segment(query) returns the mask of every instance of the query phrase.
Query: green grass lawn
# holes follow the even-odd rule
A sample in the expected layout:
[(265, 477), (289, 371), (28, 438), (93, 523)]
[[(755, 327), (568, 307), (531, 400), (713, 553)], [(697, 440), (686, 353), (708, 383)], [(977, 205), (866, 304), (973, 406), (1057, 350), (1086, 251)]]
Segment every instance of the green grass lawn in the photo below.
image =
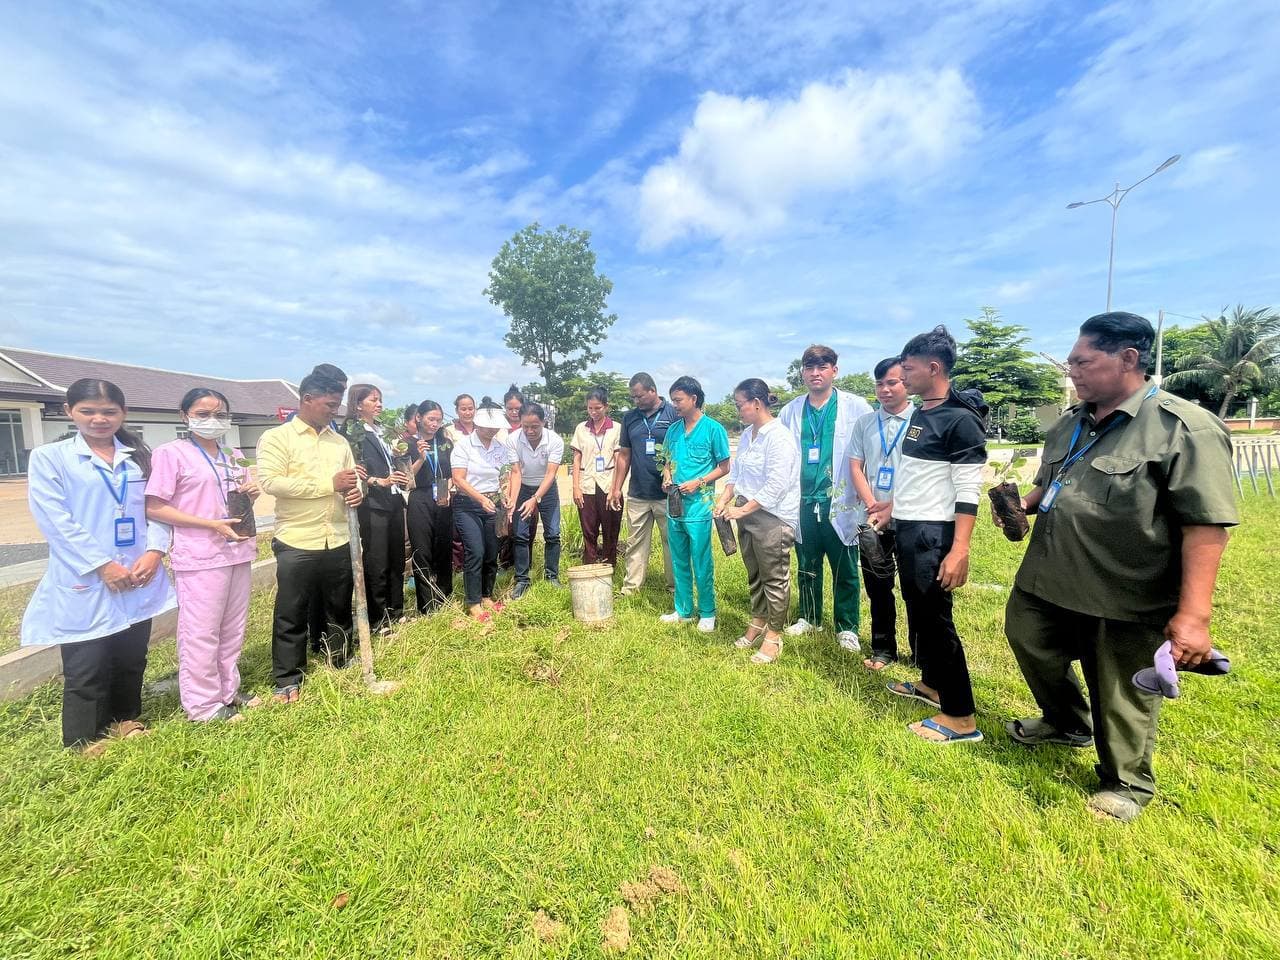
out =
[[(971, 657), (985, 743), (976, 747), (933, 747), (907, 733), (906, 724), (927, 714), (885, 692), (827, 633), (789, 643), (776, 668), (749, 665), (733, 646), (748, 603), (741, 562), (719, 556), (720, 633), (658, 626), (668, 600), (660, 586), (618, 605), (616, 625), (595, 630), (570, 620), (568, 595), (539, 586), (488, 631), (454, 625), (456, 611), (402, 628), (380, 645), (379, 675), (404, 681), (401, 692), (381, 700), (362, 694), (358, 671), (314, 670), (296, 707), (264, 707), (236, 726), (194, 727), (183, 720), (173, 693), (149, 695), (150, 738), (118, 744), (89, 762), (58, 747), (59, 686), (0, 709), (0, 957), (597, 957), (603, 919), (623, 898), (623, 885), (673, 870), (681, 886), (648, 899), (627, 887), (632, 957), (1280, 957), (1280, 506), (1250, 494), (1245, 524), (1232, 538), (1218, 600), (1216, 643), (1234, 659), (1226, 680), (1190, 677), (1161, 719), (1160, 796), (1131, 826), (1095, 820), (1083, 808), (1093, 786), (1092, 752), (1050, 748), (1036, 753), (1007, 741), (1004, 720), (1033, 708), (1002, 635), (1003, 593), (1022, 549), (980, 523), (972, 580), (989, 586), (960, 593), (957, 618)], [(269, 596), (255, 601), (244, 665), (247, 684), (269, 689)], [(172, 645), (160, 646), (149, 671), (154, 679), (174, 669)], [(533, 931), (538, 910), (564, 925), (544, 942)]]

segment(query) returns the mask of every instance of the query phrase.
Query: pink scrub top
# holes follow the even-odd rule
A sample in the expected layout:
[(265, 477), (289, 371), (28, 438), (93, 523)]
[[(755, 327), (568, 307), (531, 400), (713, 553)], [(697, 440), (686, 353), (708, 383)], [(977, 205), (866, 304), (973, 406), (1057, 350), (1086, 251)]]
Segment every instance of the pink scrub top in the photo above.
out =
[[(224, 462), (230, 462), (233, 476), (244, 471), (234, 466), (234, 460), (244, 458), (240, 450), (233, 450), (232, 457), (207, 458), (205, 452), (190, 440), (176, 440), (159, 446), (153, 451), (151, 474), (144, 492), (185, 513), (207, 519), (227, 517), (224, 491), (234, 489), (236, 485), (224, 481), (225, 471)], [(257, 550), (255, 538), (232, 544), (214, 530), (174, 524), (172, 546), (169, 553), (171, 569), (182, 572), (232, 565), (254, 561)]]

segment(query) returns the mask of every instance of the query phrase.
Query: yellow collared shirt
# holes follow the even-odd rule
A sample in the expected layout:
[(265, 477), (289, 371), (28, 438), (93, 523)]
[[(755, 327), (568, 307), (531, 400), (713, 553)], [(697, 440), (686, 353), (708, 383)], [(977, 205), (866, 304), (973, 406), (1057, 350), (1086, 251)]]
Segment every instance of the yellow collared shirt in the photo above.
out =
[(310, 550), (327, 549), (346, 545), (349, 541), (347, 511), (342, 495), (333, 490), (333, 478), (336, 473), (355, 466), (348, 442), (326, 425), (319, 433), (296, 415), (293, 420), (264, 432), (258, 444), (258, 478), (263, 491), (276, 498), (274, 537), (291, 547)]

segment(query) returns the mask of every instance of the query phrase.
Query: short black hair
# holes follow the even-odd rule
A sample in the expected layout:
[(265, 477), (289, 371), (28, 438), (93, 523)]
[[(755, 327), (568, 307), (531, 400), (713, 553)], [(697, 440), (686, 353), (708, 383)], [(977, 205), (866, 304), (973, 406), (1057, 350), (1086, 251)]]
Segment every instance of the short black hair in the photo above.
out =
[(327, 364), (323, 364), (318, 366), (310, 373), (304, 377), (299, 386), (299, 397), (310, 394), (314, 396), (341, 395), (345, 393), (346, 389), (345, 375), (341, 378), (332, 375), (329, 371), (338, 369)]
[(1138, 315), (1126, 312), (1110, 312), (1091, 317), (1082, 324), (1079, 331), (1080, 336), (1090, 338), (1095, 349), (1112, 355), (1130, 347), (1138, 351), (1138, 368), (1144, 370), (1149, 366), (1156, 333), (1149, 321)]
[(646, 390), (657, 390), (656, 384), (652, 376), (646, 372), (638, 372), (631, 377), (629, 383), (629, 387), (639, 385)]
[(911, 338), (902, 349), (901, 357), (922, 357), (939, 362), (945, 373), (949, 376), (955, 364), (957, 349), (956, 341), (944, 325), (937, 325), (932, 330)]
[(609, 406), (609, 398), (607, 389), (601, 386), (596, 386), (587, 390), (585, 397), (586, 402), (594, 400), (603, 405)]
[(408, 422), (413, 421), (416, 417), (418, 410), (418, 404), (414, 403), (410, 403), (405, 408), (403, 416), (403, 421)]
[(539, 420), (545, 423), (546, 417), (546, 413), (543, 407), (539, 403), (532, 401), (523, 402), (520, 411), (520, 418), (531, 414), (537, 416)]
[(833, 348), (820, 344), (812, 344), (802, 353), (801, 364), (802, 368), (808, 366), (819, 366), (823, 364), (837, 365), (838, 357)]
[(678, 391), (694, 398), (697, 408), (701, 409), (705, 402), (705, 393), (701, 385), (695, 378), (686, 375), (678, 378), (669, 389), (668, 394)]
[(901, 364), (901, 356), (894, 356), (881, 360), (874, 368), (873, 375), (874, 381), (881, 381), (893, 367)]

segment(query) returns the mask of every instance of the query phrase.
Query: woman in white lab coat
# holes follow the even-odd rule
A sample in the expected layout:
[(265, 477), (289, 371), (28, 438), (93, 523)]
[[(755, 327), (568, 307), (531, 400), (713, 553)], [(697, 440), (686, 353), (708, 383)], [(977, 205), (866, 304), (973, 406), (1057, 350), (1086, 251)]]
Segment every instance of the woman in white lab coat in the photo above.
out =
[(170, 528), (146, 521), (144, 492), (151, 456), (144, 442), (123, 427), (127, 411), (123, 393), (113, 382), (82, 378), (68, 388), (65, 409), (77, 431), (72, 438), (34, 448), (28, 465), (29, 509), (50, 546), (48, 566), (28, 605), (20, 628), (23, 646), (60, 644), (64, 679), (62, 726), (64, 745), (98, 753), (104, 736), (132, 737), (147, 731), (140, 721), (142, 684), (152, 617), (176, 607), (176, 597), (161, 561), (169, 545)]

